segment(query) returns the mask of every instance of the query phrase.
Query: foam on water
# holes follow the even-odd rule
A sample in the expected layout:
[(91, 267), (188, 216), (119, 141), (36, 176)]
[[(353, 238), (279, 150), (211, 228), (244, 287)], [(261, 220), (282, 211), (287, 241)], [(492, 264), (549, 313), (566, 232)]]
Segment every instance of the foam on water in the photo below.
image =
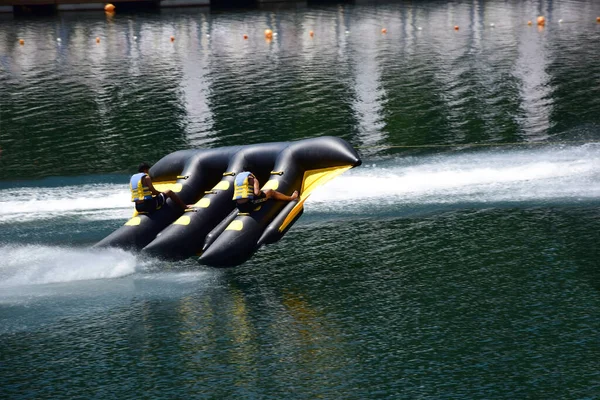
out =
[(379, 204), (446, 204), (518, 202), (529, 201), (576, 201), (600, 198), (600, 145), (585, 146), (556, 149), (490, 152), (453, 155), (448, 154), (416, 159), (398, 159), (377, 165), (369, 165), (353, 170), (317, 189), (307, 202), (307, 211), (329, 211), (336, 205), (347, 202), (350, 209), (368, 204), (371, 210)]
[[(372, 210), (392, 204), (425, 204), (480, 203), (491, 204), (497, 202), (588, 200), (600, 197), (600, 145), (589, 144), (584, 146), (518, 150), (506, 150), (465, 153), (449, 153), (435, 156), (412, 158), (398, 158), (374, 164), (367, 162), (361, 167), (348, 172), (316, 190), (307, 202), (307, 212), (331, 212), (341, 203), (346, 203), (345, 212), (358, 211), (366, 205)], [(0, 190), (0, 224), (25, 222), (34, 220), (69, 217), (92, 220), (128, 219), (132, 212), (127, 183), (120, 184), (91, 184), (46, 188), (25, 187)]]
[(43, 188), (35, 187), (22, 187), (0, 190), (0, 223), (23, 222), (27, 221), (60, 217), (74, 215), (82, 218), (95, 219), (123, 219), (131, 216), (132, 210), (128, 185), (108, 184), (87, 184), (58, 187)]
[(34, 245), (0, 245), (0, 253), (3, 257), (0, 261), (0, 288), (4, 288), (31, 285), (122, 277), (134, 273), (136, 268), (136, 258), (133, 254), (117, 249), (83, 249)]

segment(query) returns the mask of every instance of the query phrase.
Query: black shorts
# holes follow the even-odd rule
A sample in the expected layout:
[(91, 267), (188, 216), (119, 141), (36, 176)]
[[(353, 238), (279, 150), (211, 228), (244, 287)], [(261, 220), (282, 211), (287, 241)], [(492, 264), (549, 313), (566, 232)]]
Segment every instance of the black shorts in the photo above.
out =
[(240, 213), (249, 213), (255, 209), (259, 205), (267, 200), (266, 195), (265, 193), (261, 191), (260, 195), (254, 199), (244, 203), (237, 203), (237, 207)]
[(165, 201), (165, 194), (161, 193), (149, 200), (145, 200), (141, 203), (135, 203), (135, 208), (138, 213), (151, 213), (159, 209), (164, 205)]

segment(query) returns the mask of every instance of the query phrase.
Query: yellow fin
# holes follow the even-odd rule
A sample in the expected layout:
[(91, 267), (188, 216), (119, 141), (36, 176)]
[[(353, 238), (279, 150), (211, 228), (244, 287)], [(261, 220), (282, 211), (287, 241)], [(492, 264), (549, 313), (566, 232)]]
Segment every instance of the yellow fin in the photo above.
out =
[(281, 233), (294, 219), (303, 208), (304, 202), (317, 187), (321, 186), (344, 172), (352, 168), (351, 164), (346, 166), (332, 167), (320, 169), (309, 170), (304, 173), (303, 181), (300, 198), (296, 206), (292, 209), (279, 228)]

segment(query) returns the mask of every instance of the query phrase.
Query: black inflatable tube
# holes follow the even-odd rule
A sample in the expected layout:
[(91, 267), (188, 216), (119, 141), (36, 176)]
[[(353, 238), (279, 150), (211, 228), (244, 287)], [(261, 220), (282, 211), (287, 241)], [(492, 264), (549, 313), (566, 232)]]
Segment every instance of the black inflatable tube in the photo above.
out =
[(249, 168), (261, 182), (265, 182), (273, 168), (276, 157), (289, 143), (270, 143), (259, 146), (250, 146), (242, 148), (231, 158), (224, 175), (221, 171), (222, 178), (220, 182), (203, 196), (202, 206), (195, 208), (195, 212), (188, 212), (186, 215), (164, 229), (156, 239), (142, 249), (142, 252), (164, 259), (182, 259), (199, 254), (204, 244), (206, 235), (235, 208), (235, 204), (232, 200), (235, 175), (243, 170), (245, 166)]
[[(164, 157), (151, 168), (150, 174), (154, 182), (175, 181), (179, 197), (187, 204), (196, 203), (194, 211), (185, 213), (169, 200), (160, 210), (148, 215), (139, 215), (98, 243), (98, 247), (117, 247), (142, 251), (151, 255), (167, 259), (180, 259), (201, 254), (199, 261), (203, 264), (220, 267), (228, 267), (238, 265), (249, 259), (259, 247), (280, 240), (302, 214), (304, 201), (314, 187), (348, 169), (360, 165), (361, 161), (355, 150), (344, 140), (333, 137), (321, 137), (294, 142), (272, 143), (211, 149), (187, 150), (175, 152)], [(301, 198), (291, 202), (268, 200), (248, 214), (238, 214), (232, 197), (234, 176), (243, 170), (245, 165), (254, 173), (263, 185), (289, 195), (295, 190), (301, 191)]]
[(206, 236), (204, 244), (202, 250), (202, 252), (206, 251), (214, 242), (223, 232), (229, 226), (231, 222), (238, 217), (238, 211), (236, 207), (231, 213), (211, 230)]
[[(197, 202), (204, 193), (215, 185), (221, 179), (221, 171), (226, 169), (229, 157), (239, 151), (240, 146), (206, 150), (189, 150), (173, 153), (158, 161), (149, 171), (153, 181), (171, 180), (176, 179), (177, 183), (181, 185), (181, 190), (177, 193), (184, 203), (189, 204)], [(162, 208), (151, 214), (138, 216), (139, 222), (134, 225), (125, 225), (95, 245), (95, 247), (116, 247), (131, 250), (140, 250), (151, 242), (166, 227), (182, 215), (185, 211), (168, 199), (166, 203)]]
[(280, 240), (291, 227), (299, 218), (303, 213), (303, 209), (296, 215), (286, 228), (282, 231), (278, 230), (283, 223), (286, 218), (298, 202), (296, 201), (292, 201), (287, 204), (283, 209), (272, 221), (266, 228), (257, 242), (257, 247), (264, 245), (271, 244), (276, 242)]
[[(244, 262), (253, 255), (260, 245), (279, 240), (283, 234), (279, 235), (271, 233), (261, 241), (263, 234), (270, 223), (276, 219), (285, 219), (294, 205), (279, 201), (269, 200), (261, 207), (248, 215), (238, 215), (229, 226), (204, 252), (199, 259), (201, 263), (213, 266), (224, 267), (236, 266)], [(289, 196), (294, 190), (301, 191), (304, 173), (308, 170), (315, 170), (347, 165), (356, 166), (360, 165), (361, 161), (354, 149), (346, 142), (338, 138), (324, 137), (291, 143), (278, 157), (270, 180), (276, 182), (277, 190)], [(297, 221), (298, 215), (292, 222)]]

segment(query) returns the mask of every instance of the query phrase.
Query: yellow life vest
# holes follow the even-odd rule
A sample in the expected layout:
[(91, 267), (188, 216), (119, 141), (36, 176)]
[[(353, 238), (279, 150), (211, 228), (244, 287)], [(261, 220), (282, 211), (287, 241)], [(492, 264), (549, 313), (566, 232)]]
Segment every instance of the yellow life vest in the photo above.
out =
[(252, 200), (256, 197), (254, 194), (254, 182), (250, 183), (251, 177), (251, 172), (242, 172), (235, 177), (234, 184), (234, 191), (233, 200), (248, 199)]
[(139, 173), (132, 176), (130, 180), (131, 197), (131, 201), (133, 202), (141, 200), (147, 200), (152, 199), (152, 193), (148, 187), (144, 186), (142, 180), (147, 174), (143, 173)]

